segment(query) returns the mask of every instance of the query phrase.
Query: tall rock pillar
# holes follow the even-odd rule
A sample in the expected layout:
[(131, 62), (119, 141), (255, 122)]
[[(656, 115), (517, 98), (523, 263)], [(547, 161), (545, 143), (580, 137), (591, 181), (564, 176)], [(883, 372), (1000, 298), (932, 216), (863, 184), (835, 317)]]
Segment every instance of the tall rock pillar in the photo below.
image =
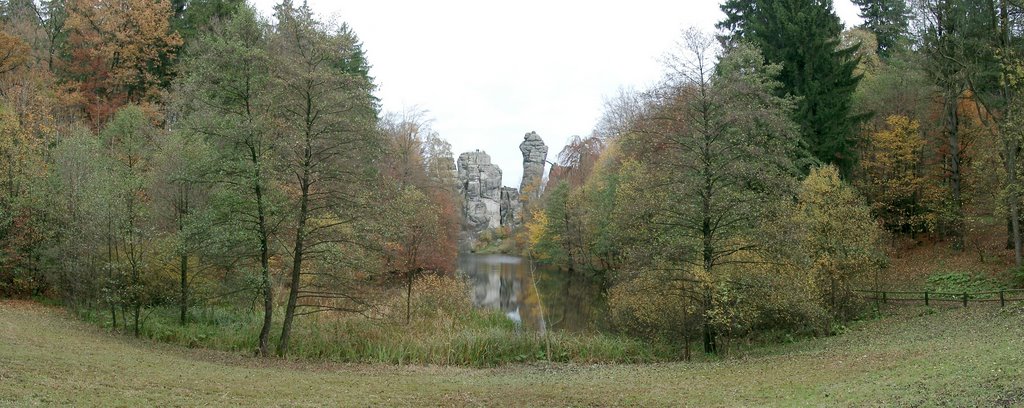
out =
[(535, 132), (529, 132), (524, 136), (524, 140), (519, 147), (523, 156), (523, 175), (521, 185), (519, 191), (527, 202), (532, 201), (540, 196), (540, 190), (544, 172), (548, 150), (548, 148), (539, 135)]

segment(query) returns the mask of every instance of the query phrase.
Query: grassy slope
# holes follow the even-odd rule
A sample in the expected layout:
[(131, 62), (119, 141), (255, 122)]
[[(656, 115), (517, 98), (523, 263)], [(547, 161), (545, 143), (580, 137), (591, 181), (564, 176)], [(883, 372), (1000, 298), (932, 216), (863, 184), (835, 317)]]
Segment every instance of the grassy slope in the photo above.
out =
[(862, 325), (848, 333), (834, 338), (807, 341), (724, 361), (681, 364), (590, 366), (517, 366), (494, 369), (303, 364), (276, 360), (267, 362), (225, 353), (185, 349), (111, 336), (52, 309), (28, 303), (0, 302), (0, 405), (130, 405), (530, 405), (766, 405), (1024, 405), (1024, 308), (999, 312), (994, 308), (956, 309), (918, 317), (892, 317)]

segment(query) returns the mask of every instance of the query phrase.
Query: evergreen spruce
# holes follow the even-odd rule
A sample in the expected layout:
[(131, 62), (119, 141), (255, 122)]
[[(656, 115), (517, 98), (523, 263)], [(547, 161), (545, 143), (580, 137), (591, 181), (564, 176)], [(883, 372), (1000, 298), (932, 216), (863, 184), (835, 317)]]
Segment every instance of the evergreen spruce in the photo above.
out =
[(835, 164), (847, 175), (855, 161), (855, 126), (859, 119), (851, 114), (851, 99), (861, 77), (853, 74), (859, 60), (853, 55), (858, 47), (840, 48), (840, 35), (844, 27), (833, 9), (831, 0), (757, 0), (751, 1), (729, 0), (721, 7), (728, 17), (717, 25), (728, 33), (721, 38), (726, 45), (746, 41), (761, 49), (767, 63), (780, 64), (783, 68), (779, 78), (783, 85), (779, 92), (798, 97), (797, 108), (792, 119), (800, 126), (806, 147), (813, 157), (821, 162)]
[(853, 0), (851, 1), (861, 9), (860, 15), (864, 20), (863, 27), (875, 33), (878, 44), (877, 53), (884, 58), (891, 56), (894, 52), (904, 46), (908, 41), (908, 30), (910, 15), (906, 0)]

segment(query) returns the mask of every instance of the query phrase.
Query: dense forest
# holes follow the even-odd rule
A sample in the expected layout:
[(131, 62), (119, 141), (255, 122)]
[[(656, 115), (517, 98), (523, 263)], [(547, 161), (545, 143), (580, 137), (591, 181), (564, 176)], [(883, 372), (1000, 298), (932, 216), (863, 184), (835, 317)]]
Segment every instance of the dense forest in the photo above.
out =
[(3, 12), (3, 117), (2, 290), (5, 295), (47, 295), (84, 308), (108, 310), (110, 325), (127, 327), (138, 335), (147, 307), (178, 305), (181, 325), (188, 322), (190, 306), (214, 299), (259, 303), (263, 317), (257, 345), (260, 354), (268, 354), (275, 309), (284, 307), (277, 351), (285, 354), (294, 317), (329, 310), (360, 312), (370, 306), (370, 287), (422, 270), (453, 272), (457, 215), (453, 209), (453, 185), (441, 167), (452, 160), (449, 146), (435, 135), (419, 112), (382, 116), (358, 36), (344, 24), (319, 20), (308, 7), (285, 1), (274, 8), (273, 23), (240, 1), (86, 1), (6, 2)]
[(997, 266), (1007, 275), (963, 278), (1006, 286), (1023, 285), (1021, 214), (1024, 107), (1016, 93), (1024, 84), (1024, 5), (1012, 0), (856, 0), (864, 24), (846, 30), (828, 0), (727, 0), (716, 33), (685, 30), (658, 85), (612, 97), (592, 135), (571, 138), (540, 185), (521, 188), (522, 218), (484, 235), (503, 238), (503, 249), (597, 286), (608, 320), (597, 333), (525, 333), (498, 314), (473, 309), (455, 266), (465, 215), (451, 145), (435, 132), (425, 111), (382, 112), (367, 52), (351, 27), (284, 0), (266, 17), (243, 0), (7, 0), (0, 12), (0, 296), (54, 300), (109, 329), (189, 345), (287, 355), (297, 346), (305, 356), (367, 361), (485, 364), (527, 360), (634, 361), (690, 358), (693, 343), (707, 353), (720, 353), (730, 339), (753, 339), (775, 334), (828, 336), (871, 311), (871, 304), (855, 290), (895, 286), (891, 259), (910, 247), (927, 246), (986, 257), (988, 237), (998, 236)]
[[(724, 1), (718, 35), (691, 30), (684, 33), (680, 48), (668, 60), (666, 78), (651, 89), (627, 92), (608, 102), (605, 117), (591, 136), (575, 139), (563, 150), (546, 183), (545, 197), (529, 214), (526, 228), (533, 257), (600, 284), (606, 294), (612, 328), (635, 337), (665, 339), (686, 346), (699, 339), (705, 352), (717, 352), (719, 341), (775, 331), (829, 335), (871, 308), (857, 289), (921, 290), (1012, 287), (1024, 284), (1021, 267), (1021, 109), (1018, 93), (1022, 63), (1022, 7), (1013, 1), (903, 0), (856, 0), (864, 24), (845, 30), (829, 1), (793, 0)], [(907, 270), (890, 265), (892, 257), (903, 257), (922, 246), (928, 254), (976, 252), (979, 259), (958, 272), (931, 271), (926, 287), (905, 287)], [(921, 269), (935, 266), (926, 261), (914, 266)]]

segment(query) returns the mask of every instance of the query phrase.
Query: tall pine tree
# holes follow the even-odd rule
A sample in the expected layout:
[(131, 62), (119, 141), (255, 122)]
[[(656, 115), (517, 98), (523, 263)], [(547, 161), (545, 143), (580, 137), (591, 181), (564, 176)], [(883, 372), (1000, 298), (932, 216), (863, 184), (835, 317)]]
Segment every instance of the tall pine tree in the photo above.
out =
[(863, 27), (875, 33), (877, 40), (877, 53), (883, 57), (888, 57), (909, 41), (907, 36), (909, 23), (911, 15), (906, 0), (852, 0), (852, 2), (860, 8), (860, 15), (864, 20)]
[(211, 30), (213, 26), (229, 19), (245, 2), (244, 0), (172, 0), (172, 8), (174, 12), (172, 19), (173, 28), (184, 38), (186, 45), (197, 39), (200, 32)]
[(747, 42), (761, 49), (767, 63), (778, 64), (783, 67), (779, 80), (784, 84), (778, 92), (782, 95), (789, 94), (799, 98), (793, 119), (799, 125), (807, 149), (818, 161), (835, 164), (847, 175), (855, 161), (855, 126), (859, 119), (851, 114), (851, 99), (861, 77), (853, 74), (859, 60), (853, 55), (858, 47), (840, 48), (840, 37), (844, 26), (832, 9), (832, 0), (728, 0), (721, 7), (727, 17), (716, 26), (727, 33), (721, 38), (726, 45)]

